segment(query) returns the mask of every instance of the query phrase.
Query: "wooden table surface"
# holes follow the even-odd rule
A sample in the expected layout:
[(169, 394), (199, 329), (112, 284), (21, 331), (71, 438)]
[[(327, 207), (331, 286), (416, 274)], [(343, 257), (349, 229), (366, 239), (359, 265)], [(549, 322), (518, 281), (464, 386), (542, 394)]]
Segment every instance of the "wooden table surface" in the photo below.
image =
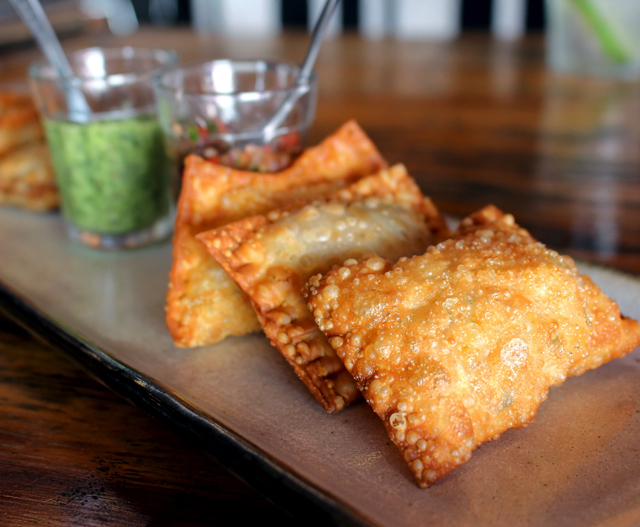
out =
[[(550, 247), (568, 254), (640, 274), (640, 84), (555, 76), (545, 70), (543, 40), (536, 36), (514, 43), (501, 43), (483, 35), (466, 35), (451, 43), (369, 41), (347, 34), (324, 44), (317, 66), (320, 82), (318, 111), (311, 139), (314, 143), (352, 117), (358, 120), (390, 163), (403, 162), (425, 191), (443, 211), (462, 217), (490, 202), (515, 215), (517, 221)], [(0, 524), (8, 526), (59, 525), (179, 525), (241, 525), (272, 520), (288, 526), (298, 523), (209, 459), (199, 447), (173, 433), (85, 374), (66, 355), (38, 341), (4, 317), (0, 320)], [(68, 49), (97, 45), (163, 46), (177, 49), (183, 62), (224, 57), (301, 59), (307, 39), (302, 33), (266, 40), (232, 40), (197, 36), (186, 29), (145, 30), (123, 40), (101, 33), (65, 40)], [(0, 54), (0, 81), (24, 81), (27, 63), (40, 55), (34, 48), (20, 48)]]

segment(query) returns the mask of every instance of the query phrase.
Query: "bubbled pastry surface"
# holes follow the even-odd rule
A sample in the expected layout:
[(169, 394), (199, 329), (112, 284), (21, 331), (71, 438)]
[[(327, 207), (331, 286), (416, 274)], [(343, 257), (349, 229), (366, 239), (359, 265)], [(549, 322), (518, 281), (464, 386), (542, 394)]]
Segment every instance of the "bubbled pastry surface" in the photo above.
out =
[(571, 259), (548, 249), (515, 224), (513, 218), (490, 206), (464, 221), (451, 239), (429, 248), (425, 255), (402, 259), (394, 266), (375, 256), (348, 262), (323, 276), (312, 276), (305, 293), (317, 323), (397, 445), (421, 488), (429, 485), (469, 459), (474, 448), (481, 443), (496, 438), (509, 428), (519, 428), (529, 423), (548, 394), (549, 387), (634, 350), (640, 343), (640, 326), (635, 321), (621, 317), (617, 304), (603, 294), (587, 276), (580, 275)]
[(424, 197), (403, 166), (399, 165), (362, 179), (329, 198), (279, 209), (199, 235), (212, 255), (252, 301), (264, 332), (324, 408), (330, 412), (338, 411), (361, 397), (354, 382), (317, 326), (300, 292), (311, 275), (326, 271), (350, 258), (358, 258), (371, 253), (378, 253), (394, 261), (401, 257), (422, 253), (441, 233), (441, 217), (428, 199)]

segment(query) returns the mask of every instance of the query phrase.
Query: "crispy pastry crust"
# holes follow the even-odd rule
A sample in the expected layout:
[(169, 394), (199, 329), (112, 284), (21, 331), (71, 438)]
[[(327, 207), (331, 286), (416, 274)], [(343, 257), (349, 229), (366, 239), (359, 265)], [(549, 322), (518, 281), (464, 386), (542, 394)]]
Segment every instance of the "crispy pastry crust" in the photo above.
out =
[(174, 239), (173, 261), (167, 298), (166, 322), (176, 345), (180, 347), (191, 347), (212, 344), (230, 335), (241, 335), (258, 330), (260, 326), (248, 301), (241, 291), (195, 238), (197, 234), (253, 215), (260, 214), (298, 199), (307, 199), (329, 194), (364, 176), (375, 172), (387, 165), (373, 144), (355, 122), (350, 121), (316, 147), (306, 150), (290, 168), (279, 173), (267, 174), (242, 171), (213, 164), (193, 155), (186, 159), (182, 191), (179, 199)]
[(617, 304), (601, 292), (588, 277), (579, 274), (572, 259), (545, 248), (495, 207), (489, 207), (463, 221), (450, 240), (429, 248), (426, 254), (392, 264), (370, 259), (310, 279), (305, 293), (317, 323), (357, 383), (369, 404), (383, 421), (392, 440), (398, 446), (421, 488), (426, 487), (469, 459), (474, 448), (482, 442), (494, 439), (509, 428), (519, 428), (531, 422), (550, 387), (634, 350), (640, 343), (640, 324), (620, 315)]
[(334, 412), (360, 398), (356, 385), (315, 323), (299, 291), (312, 274), (328, 270), (333, 265), (374, 252), (391, 259), (422, 253), (429, 244), (447, 235), (443, 219), (431, 201), (424, 197), (403, 166), (399, 165), (365, 178), (326, 199), (302, 206), (295, 205), (243, 220), (197, 236), (251, 300), (265, 333), (327, 412)]
[(35, 211), (45, 211), (57, 208), (59, 204), (59, 196), (55, 183), (47, 146), (41, 142), (36, 142), (22, 147), (12, 152), (0, 160), (0, 204), (8, 204), (15, 205)]

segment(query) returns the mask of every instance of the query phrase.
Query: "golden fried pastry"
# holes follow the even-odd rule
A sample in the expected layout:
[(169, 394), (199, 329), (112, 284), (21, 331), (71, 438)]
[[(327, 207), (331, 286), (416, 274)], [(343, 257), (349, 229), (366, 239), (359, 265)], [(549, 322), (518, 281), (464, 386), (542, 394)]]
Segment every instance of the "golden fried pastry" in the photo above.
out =
[(390, 264), (378, 256), (351, 263), (310, 280), (305, 294), (316, 321), (398, 446), (421, 487), (427, 486), (470, 458), (472, 450), (481, 443), (495, 438), (510, 428), (519, 428), (531, 422), (551, 386), (634, 350), (640, 343), (640, 324), (620, 315), (618, 306), (585, 276), (579, 274), (572, 259), (547, 249), (514, 223), (513, 217), (490, 207), (463, 221), (450, 240), (429, 248), (426, 254)]
[(215, 343), (230, 335), (242, 335), (261, 328), (247, 299), (236, 285), (195, 238), (196, 234), (254, 215), (263, 213), (298, 199), (308, 199), (332, 193), (361, 177), (375, 172), (387, 165), (376, 148), (356, 123), (351, 120), (320, 144), (303, 152), (290, 168), (278, 173), (268, 174), (242, 171), (209, 163), (196, 156), (189, 156), (186, 160), (182, 191), (179, 200), (174, 239), (173, 261), (166, 307), (166, 322), (176, 345), (182, 347), (191, 347)]
[(402, 165), (362, 179), (330, 198), (295, 207), (288, 207), (236, 222), (221, 228), (198, 235), (214, 257), (250, 298), (265, 332), (274, 346), (278, 349), (312, 393), (328, 412), (339, 410), (360, 397), (356, 385), (316, 325), (301, 295), (301, 289), (312, 274), (325, 271), (349, 258), (356, 258), (375, 252), (391, 259), (422, 253), (435, 238), (447, 235), (444, 221), (430, 200), (424, 197)]
[(59, 204), (59, 195), (55, 184), (53, 171), (50, 160), (47, 146), (42, 142), (34, 142), (26, 145), (0, 159), (0, 204), (6, 203), (19, 206), (36, 211), (44, 211), (57, 208)]
[(17, 93), (11, 92), (0, 92), (0, 158), (19, 147), (28, 143), (41, 140), (43, 136), (43, 132), (37, 111), (32, 101), (31, 97)]

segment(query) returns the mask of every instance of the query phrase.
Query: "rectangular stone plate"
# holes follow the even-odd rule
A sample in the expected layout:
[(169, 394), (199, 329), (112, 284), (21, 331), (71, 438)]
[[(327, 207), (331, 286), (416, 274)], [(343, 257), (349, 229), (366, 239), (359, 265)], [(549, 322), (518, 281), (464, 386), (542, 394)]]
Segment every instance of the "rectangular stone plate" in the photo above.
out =
[[(473, 526), (494, 525), (570, 526), (577, 525), (626, 526), (640, 523), (640, 350), (552, 389), (533, 423), (524, 429), (512, 430), (475, 451), (470, 461), (427, 490), (419, 489), (380, 421), (364, 403), (333, 415), (326, 414), (263, 335), (231, 338), (215, 346), (192, 349), (175, 349), (165, 327), (163, 310), (171, 255), (170, 243), (135, 251), (115, 253), (98, 252), (70, 244), (58, 214), (36, 215), (9, 209), (0, 211), (0, 306), (38, 334), (74, 356), (111, 387), (173, 427), (194, 434), (223, 464), (298, 515), (324, 519), (331, 523), (387, 526), (440, 525)], [(640, 278), (601, 268), (581, 265), (629, 317), (640, 318)]]

